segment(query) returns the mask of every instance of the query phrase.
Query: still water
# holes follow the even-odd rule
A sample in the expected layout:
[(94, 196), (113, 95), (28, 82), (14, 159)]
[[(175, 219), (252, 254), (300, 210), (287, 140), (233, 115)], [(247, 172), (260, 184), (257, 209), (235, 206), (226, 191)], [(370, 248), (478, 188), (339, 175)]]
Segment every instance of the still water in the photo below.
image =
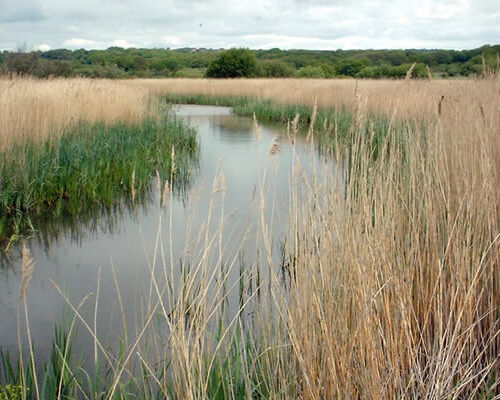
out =
[[(99, 331), (104, 344), (112, 345), (122, 333), (123, 321), (131, 330), (137, 323), (138, 309), (151, 289), (151, 270), (160, 271), (167, 265), (174, 269), (181, 258), (199, 258), (208, 237), (218, 237), (220, 242), (211, 246), (231, 262), (248, 257), (244, 262), (251, 263), (257, 247), (256, 239), (263, 220), (270, 237), (273, 257), (277, 257), (279, 240), (286, 233), (292, 174), (297, 172), (311, 180), (318, 179), (324, 167), (334, 169), (334, 164), (318, 154), (313, 143), (306, 142), (304, 137), (291, 138), (284, 126), (258, 125), (251, 119), (233, 115), (230, 108), (220, 107), (181, 105), (173, 108), (175, 115), (197, 129), (200, 148), (199, 160), (195, 165), (191, 185), (183, 193), (170, 193), (163, 207), (160, 191), (154, 189), (146, 202), (136, 207), (117, 209), (115, 213), (71, 225), (57, 224), (44, 228), (26, 242), (35, 263), (33, 276), (26, 294), (30, 331), (37, 351), (43, 353), (49, 349), (54, 336), (54, 325), (60, 324), (68, 310), (68, 301), (76, 307), (85, 296), (92, 294), (80, 310), (91, 327)], [(26, 345), (26, 330), (22, 303), (18, 300), (21, 277), (21, 243), (17, 243), (0, 262), (0, 348), (16, 349), (19, 342)], [(92, 340), (81, 326), (75, 346), (83, 354), (91, 349)], [(171, 279), (180, 279), (179, 272), (174, 272)], [(231, 278), (239, 279), (236, 270)], [(53, 285), (60, 287), (62, 295)], [(117, 295), (119, 289), (121, 305)]]

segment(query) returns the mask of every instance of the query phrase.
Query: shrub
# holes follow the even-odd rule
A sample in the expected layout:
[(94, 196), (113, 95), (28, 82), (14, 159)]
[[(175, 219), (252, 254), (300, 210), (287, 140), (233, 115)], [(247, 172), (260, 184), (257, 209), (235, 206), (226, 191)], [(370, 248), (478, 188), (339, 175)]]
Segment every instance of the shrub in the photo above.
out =
[(320, 79), (325, 78), (325, 73), (321, 66), (307, 66), (300, 68), (295, 74), (296, 77), (303, 78), (315, 78)]
[(293, 69), (289, 65), (282, 61), (278, 60), (267, 60), (262, 62), (261, 61), (262, 76), (267, 77), (291, 77), (294, 73)]
[(258, 68), (255, 56), (249, 49), (241, 49), (233, 48), (222, 53), (213, 61), (209, 65), (206, 74), (207, 77), (218, 78), (230, 78), (253, 77), (257, 76)]

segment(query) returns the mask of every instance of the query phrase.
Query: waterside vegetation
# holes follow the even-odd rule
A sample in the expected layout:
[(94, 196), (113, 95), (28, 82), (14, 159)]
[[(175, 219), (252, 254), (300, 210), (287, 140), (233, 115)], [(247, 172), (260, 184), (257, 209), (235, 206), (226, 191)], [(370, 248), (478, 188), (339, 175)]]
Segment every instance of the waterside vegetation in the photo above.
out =
[[(59, 356), (38, 369), (31, 354), (19, 370), (4, 361), (0, 384), (23, 388), (22, 398), (154, 399), (297, 398), (309, 399), (352, 398), (380, 399), (413, 398), (444, 399), (478, 398), (493, 399), (500, 394), (500, 157), (500, 78), (492, 77), (487, 80), (451, 82), (336, 82), (322, 90), (316, 81), (286, 82), (288, 90), (274, 92), (278, 86), (261, 81), (179, 81), (173, 82), (133, 81), (122, 84), (155, 95), (184, 95), (170, 99), (214, 102), (213, 96), (236, 96), (217, 100), (257, 114), (280, 120), (289, 116), (289, 137), (297, 136), (299, 120), (307, 122), (314, 137), (331, 135), (331, 153), (345, 173), (342, 180), (327, 174), (321, 181), (305, 178), (299, 163), (290, 178), (292, 185), (288, 230), (278, 262), (273, 255), (275, 242), (264, 210), (277, 206), (267, 202), (263, 187), (255, 195), (258, 229), (254, 237), (258, 254), (244, 262), (239, 248), (225, 248), (222, 234), (229, 221), (225, 218), (186, 239), (186, 251), (179, 263), (168, 258), (167, 245), (160, 234), (152, 262), (150, 292), (144, 294), (135, 332), (128, 334), (125, 327), (117, 351), (102, 345), (104, 335), (83, 318), (80, 305), (93, 299), (98, 309), (99, 287), (79, 304), (67, 303), (74, 318), (93, 339), (96, 373), (82, 370), (75, 356), (69, 357), (73, 330), (70, 325), (55, 341)], [(227, 305), (231, 293), (237, 293), (239, 308), (233, 315)], [(224, 198), (224, 189), (216, 177), (212, 198)], [(23, 274), (30, 271), (29, 253), (23, 252)], [(377, 157), (373, 156), (373, 141), (380, 131)], [(248, 100), (251, 92), (264, 100)], [(347, 140), (335, 141), (340, 130)], [(180, 269), (182, 279), (170, 279)], [(55, 289), (67, 300), (63, 291), (54, 283)], [(22, 297), (25, 313), (28, 308), (26, 297)], [(206, 207), (217, 208), (215, 200)]]
[[(170, 116), (165, 108), (154, 107), (154, 102), (143, 105), (143, 115), (137, 115), (136, 120), (130, 120), (134, 115), (126, 114), (129, 120), (121, 121), (119, 115), (114, 117), (111, 104), (107, 120), (94, 115), (90, 121), (85, 118), (85, 108), (78, 114), (66, 116), (60, 123), (58, 115), (44, 114), (30, 118), (2, 110), (7, 124), (1, 129), (2, 147), (0, 154), (0, 241), (8, 242), (31, 230), (37, 229), (35, 221), (48, 220), (84, 214), (88, 208), (110, 208), (126, 198), (140, 197), (149, 189), (153, 176), (159, 175), (162, 181), (175, 179), (174, 190), (189, 183), (192, 163), (196, 161), (197, 146), (196, 132)], [(35, 88), (31, 96), (24, 92), (24, 106), (29, 107), (28, 101), (38, 102), (42, 100), (36, 90), (37, 82), (31, 82)], [(16, 89), (23, 89), (26, 82), (13, 82), (13, 87), (1, 94), (7, 97), (21, 97), (23, 93), (11, 94)], [(85, 89), (98, 93), (106, 88), (89, 84)], [(86, 96), (78, 90), (83, 88), (80, 81), (74, 95)], [(38, 121), (43, 122), (36, 130), (29, 129)], [(65, 87), (69, 84), (57, 83), (52, 88)], [(119, 110), (125, 114), (133, 105)], [(46, 108), (50, 111), (51, 105), (42, 105)], [(112, 92), (104, 96), (112, 96)]]

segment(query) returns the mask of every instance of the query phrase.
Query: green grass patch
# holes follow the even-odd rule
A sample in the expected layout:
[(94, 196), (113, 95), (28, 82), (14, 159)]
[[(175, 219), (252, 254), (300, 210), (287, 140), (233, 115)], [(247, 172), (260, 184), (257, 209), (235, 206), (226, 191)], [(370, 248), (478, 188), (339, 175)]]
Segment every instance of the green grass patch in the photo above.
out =
[[(162, 180), (174, 178), (174, 187), (188, 184), (191, 174), (190, 166), (196, 158), (198, 147), (195, 130), (186, 127), (181, 121), (166, 117), (155, 119), (147, 119), (138, 125), (116, 124), (111, 126), (82, 123), (62, 135), (59, 139), (40, 143), (25, 143), (16, 145), (0, 155), (0, 241), (33, 228), (31, 220), (42, 217), (51, 218), (78, 215), (91, 208), (110, 208), (125, 197), (139, 196), (148, 190), (153, 175), (158, 171)], [(173, 147), (175, 160), (171, 160)]]
[[(395, 122), (383, 115), (369, 114), (359, 120), (353, 112), (345, 108), (338, 109), (324, 108), (318, 108), (314, 120), (314, 134), (322, 151), (331, 151), (338, 145), (352, 147), (354, 140), (358, 139), (359, 134), (363, 133), (364, 138), (369, 141), (373, 157), (377, 158), (382, 145), (391, 131), (396, 131), (408, 130), (409, 124), (414, 128), (423, 126), (417, 122), (407, 121)], [(163, 97), (164, 101), (173, 104), (190, 104), (224, 106), (231, 107), (234, 113), (241, 116), (256, 117), (259, 121), (268, 122), (276, 122), (286, 124), (299, 115), (298, 124), (303, 128), (309, 127), (313, 118), (314, 108), (308, 105), (294, 104), (279, 104), (271, 100), (252, 97), (219, 96), (197, 95), (168, 95)], [(303, 134), (307, 134), (307, 130), (302, 130)]]

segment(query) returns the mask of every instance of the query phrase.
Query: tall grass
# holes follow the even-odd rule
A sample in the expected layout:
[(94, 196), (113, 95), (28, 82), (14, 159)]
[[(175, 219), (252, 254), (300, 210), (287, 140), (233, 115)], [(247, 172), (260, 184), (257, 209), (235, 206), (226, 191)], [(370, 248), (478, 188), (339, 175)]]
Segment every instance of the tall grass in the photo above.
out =
[(85, 214), (89, 208), (109, 208), (126, 197), (134, 198), (142, 196), (149, 187), (155, 174), (165, 177), (175, 177), (175, 189), (189, 183), (191, 163), (196, 159), (197, 144), (195, 132), (169, 116), (166, 110), (147, 97), (144, 91), (132, 89), (104, 81), (96, 82), (81, 80), (34, 81), (27, 79), (0, 80), (0, 99), (7, 101), (0, 110), (0, 115), (6, 124), (0, 125), (0, 241), (13, 240), (26, 231), (35, 229), (37, 221)]
[(138, 89), (147, 89), (151, 94), (158, 95), (176, 94), (214, 96), (247, 97), (255, 97), (272, 100), (279, 104), (306, 105), (312, 106), (316, 103), (319, 109), (326, 108), (340, 110), (344, 109), (353, 110), (361, 106), (367, 114), (383, 115), (392, 118), (420, 120), (436, 117), (440, 99), (444, 96), (441, 119), (456, 119), (455, 110), (465, 110), (472, 107), (475, 115), (482, 105), (486, 114), (492, 117), (495, 113), (494, 107), (498, 93), (491, 84), (491, 79), (481, 80), (399, 80), (365, 80), (343, 79), (320, 80), (308, 79), (233, 79), (221, 80), (207, 79), (203, 80), (193, 79), (156, 79), (150, 80), (139, 79), (122, 82), (126, 85)]
[[(426, 121), (395, 121), (384, 115), (370, 114), (366, 115), (366, 111), (360, 103), (355, 109), (351, 110), (344, 108), (339, 110), (330, 108), (317, 109), (317, 105), (299, 104), (281, 104), (271, 100), (251, 97), (211, 96), (206, 95), (170, 94), (160, 97), (164, 102), (175, 104), (190, 104), (224, 106), (231, 107), (234, 113), (241, 116), (252, 117), (264, 122), (276, 122), (284, 125), (295, 124), (296, 133), (310, 137), (313, 133), (320, 150), (330, 154), (338, 146), (351, 149), (354, 139), (353, 128), (356, 125), (358, 130), (363, 130), (365, 135), (370, 141), (371, 156), (377, 158), (383, 142), (386, 138), (390, 128), (397, 131), (406, 129), (410, 125), (425, 125)], [(320, 128), (314, 129), (314, 125)]]
[[(299, 398), (310, 399), (341, 398), (427, 398), (432, 399), (497, 398), (500, 393), (500, 195), (500, 119), (500, 80), (465, 82), (460, 101), (446, 103), (440, 115), (434, 102), (431, 115), (424, 114), (426, 124), (395, 124), (389, 118), (377, 158), (373, 156), (370, 113), (362, 111), (377, 100), (359, 98), (349, 125), (349, 146), (337, 146), (332, 154), (346, 173), (342, 181), (334, 174), (322, 174), (323, 178), (305, 179), (298, 159), (291, 177), (293, 191), (289, 203), (289, 232), (277, 258), (271, 218), (279, 204), (270, 203), (264, 186), (254, 197), (258, 231), (244, 234), (240, 242), (255, 241), (256, 256), (242, 260), (240, 248), (227, 248), (223, 240), (230, 220), (223, 207), (224, 187), (221, 176), (214, 183), (205, 229), (186, 238), (186, 249), (179, 264), (169, 252), (168, 243), (175, 232), (158, 230), (155, 251), (148, 265), (151, 272), (150, 292), (144, 295), (143, 311), (134, 334), (123, 337), (119, 351), (103, 347), (100, 334), (83, 317), (78, 306), (67, 302), (76, 318), (95, 340), (95, 358), (106, 375), (96, 386), (82, 374), (75, 374), (73, 398), (124, 398), (134, 395), (141, 398)], [(170, 204), (167, 197), (159, 224), (170, 224)], [(408, 85), (406, 104), (419, 103), (419, 91), (412, 92)], [(441, 86), (428, 86), (431, 99)], [(220, 220), (212, 220), (219, 206)], [(237, 301), (236, 313), (228, 304)], [(323, 127), (315, 123), (314, 135)], [(484, 98), (476, 97), (483, 90)]]
[[(186, 128), (179, 121), (171, 121), (164, 117), (156, 120), (146, 120), (138, 126), (132, 125), (115, 124), (111, 126), (82, 124), (55, 140), (21, 145), (13, 145), (9, 152), (0, 155), (0, 179), (2, 183), (2, 190), (0, 194), (0, 239), (7, 237), (16, 218), (20, 221), (22, 231), (25, 218), (53, 217), (83, 214), (90, 207), (109, 207), (123, 196), (135, 198), (135, 192), (144, 193), (151, 184), (151, 179), (157, 171), (165, 178), (175, 174), (178, 185), (187, 185), (190, 177), (190, 157), (195, 154), (197, 147), (195, 132)], [(176, 149), (175, 160), (171, 159), (172, 148)]]
[(137, 123), (143, 120), (148, 114), (148, 105), (150, 99), (145, 89), (127, 87), (117, 82), (102, 80), (71, 79), (39, 80), (28, 78), (20, 78), (10, 79), (0, 78), (0, 151), (4, 151), (14, 143), (22, 143), (26, 141), (42, 142), (48, 139), (53, 140), (81, 122), (111, 124), (118, 122), (125, 123)]

